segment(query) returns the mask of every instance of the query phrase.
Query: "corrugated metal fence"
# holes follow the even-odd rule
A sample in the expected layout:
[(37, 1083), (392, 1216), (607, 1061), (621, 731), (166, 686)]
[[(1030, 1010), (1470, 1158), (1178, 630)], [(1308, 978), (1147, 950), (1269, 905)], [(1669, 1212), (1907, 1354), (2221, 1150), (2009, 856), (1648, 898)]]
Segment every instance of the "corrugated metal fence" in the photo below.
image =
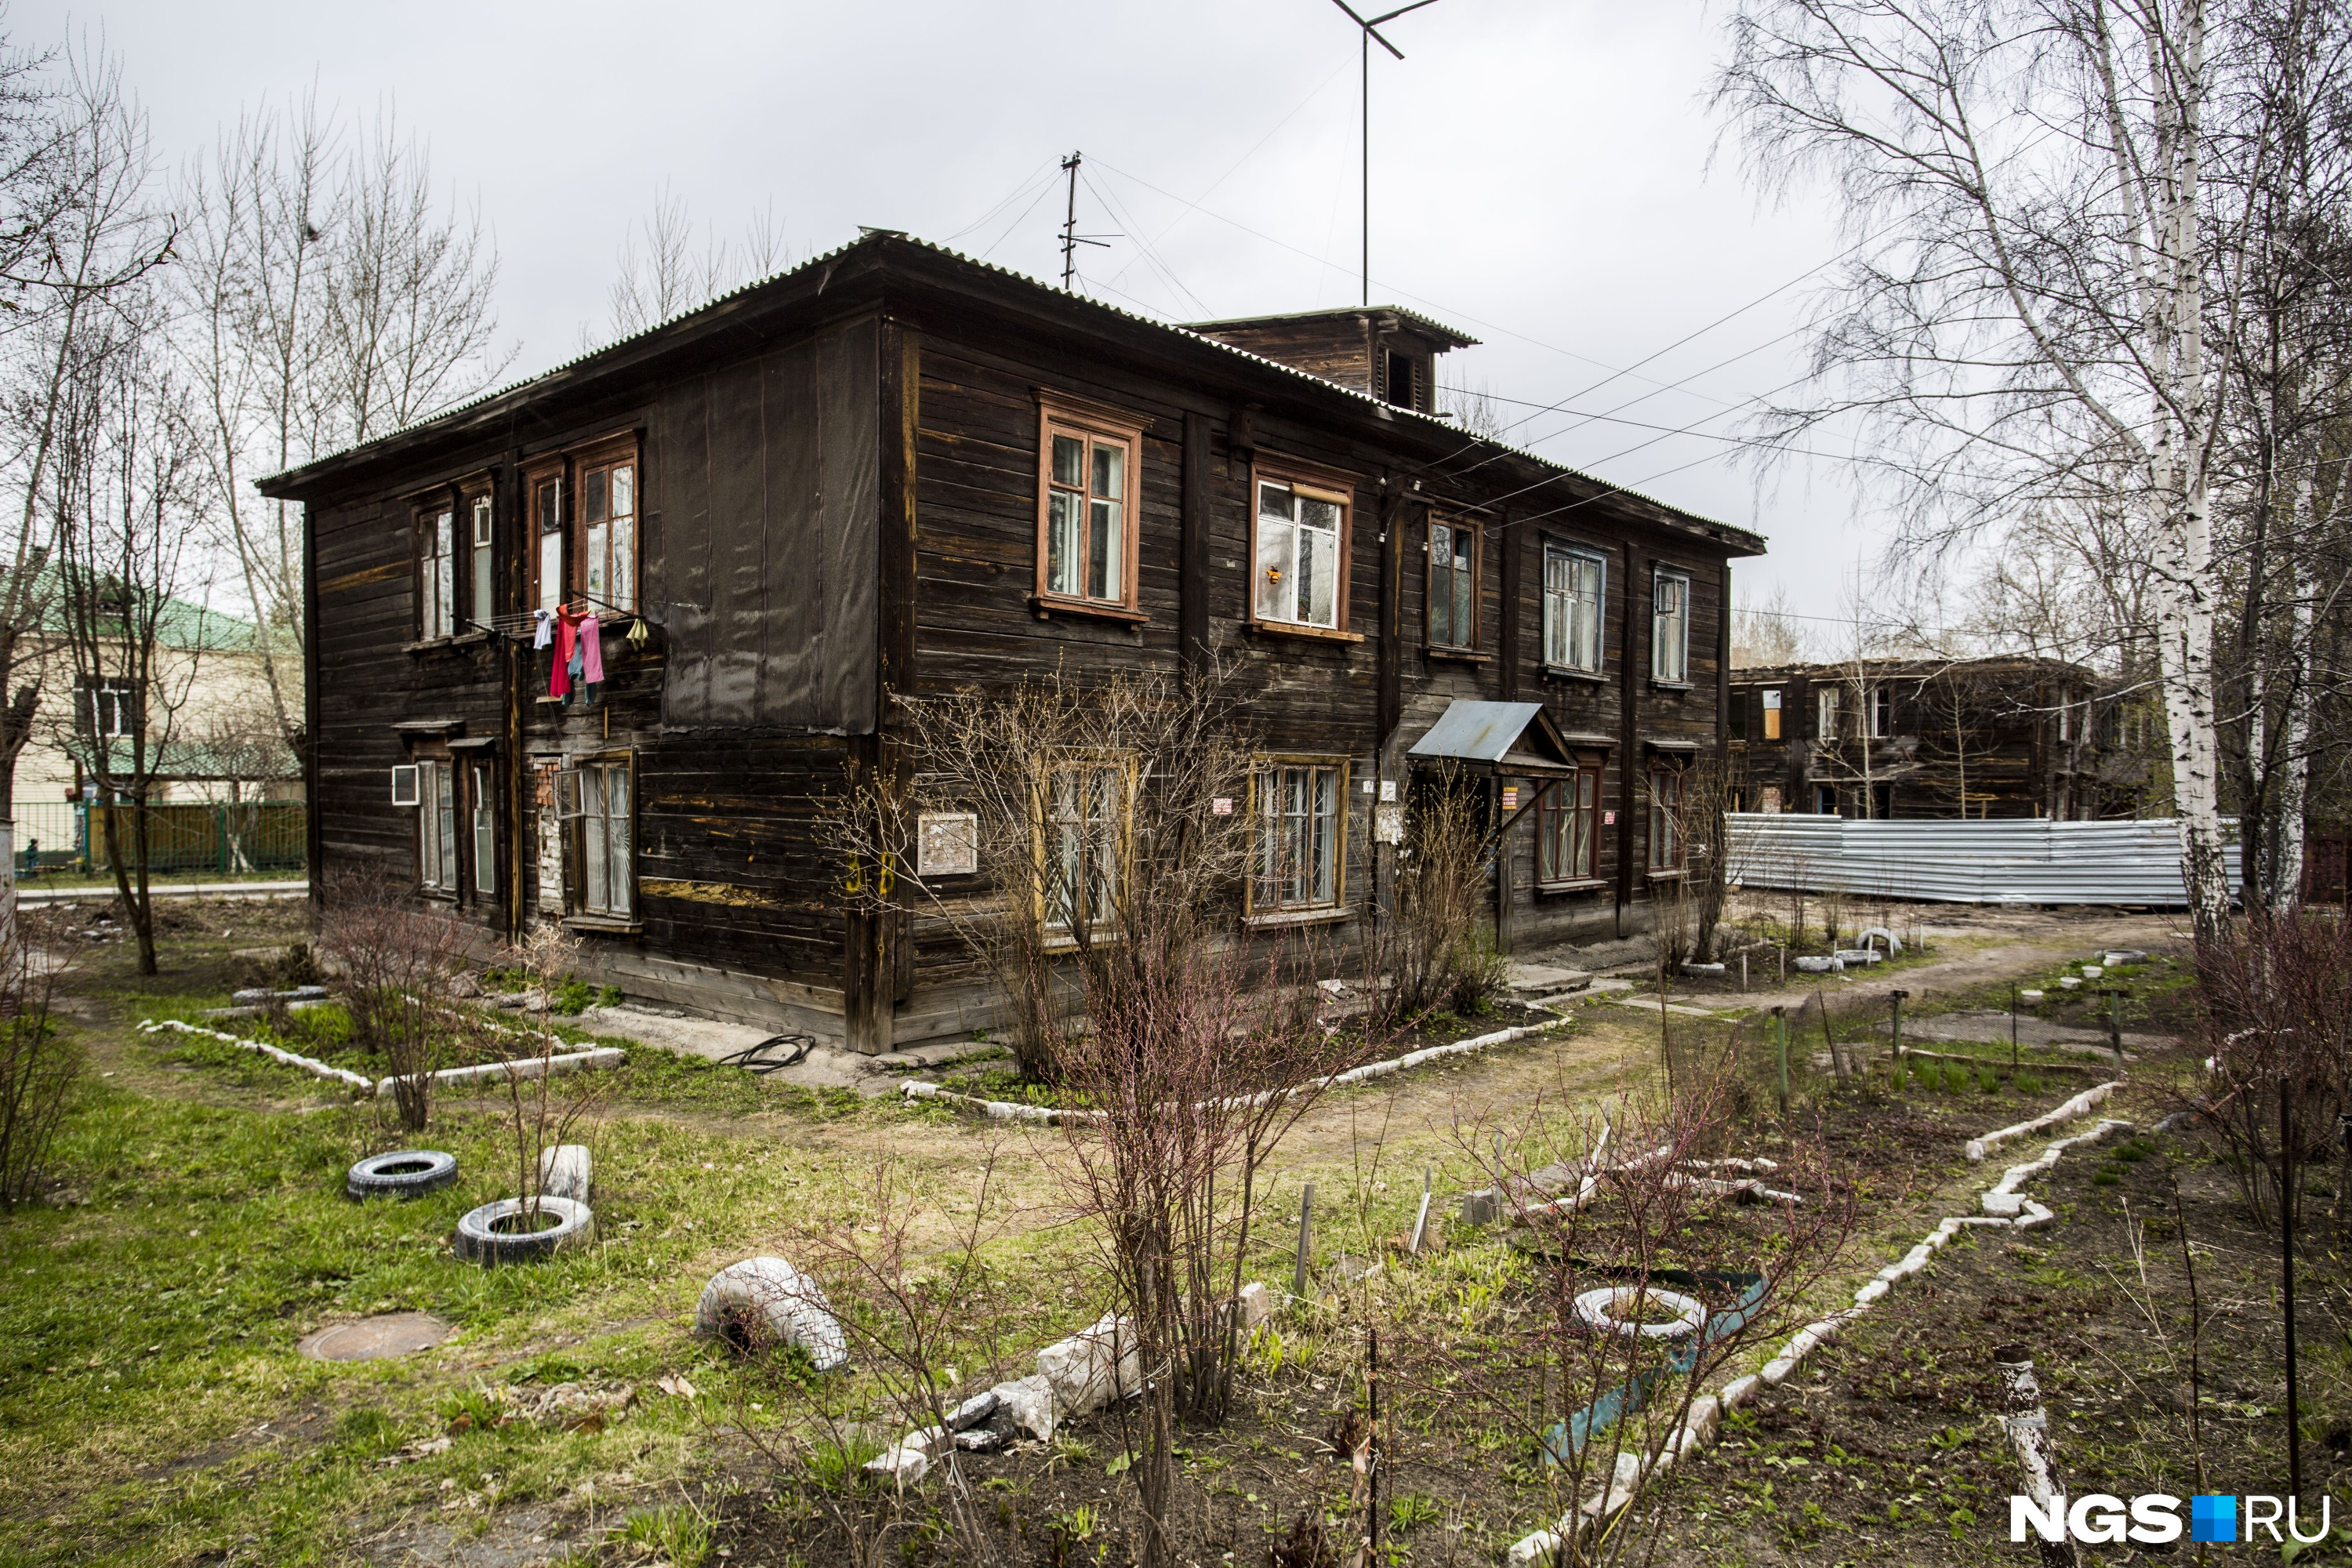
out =
[[(1796, 889), (1897, 900), (1990, 903), (2185, 906), (2178, 824), (2170, 818), (2103, 823), (2043, 820), (1861, 820), (1790, 814), (1728, 814), (1729, 878), (1748, 889)], [(2230, 883), (2238, 881), (2238, 850), (2233, 843), (2224, 851)]]

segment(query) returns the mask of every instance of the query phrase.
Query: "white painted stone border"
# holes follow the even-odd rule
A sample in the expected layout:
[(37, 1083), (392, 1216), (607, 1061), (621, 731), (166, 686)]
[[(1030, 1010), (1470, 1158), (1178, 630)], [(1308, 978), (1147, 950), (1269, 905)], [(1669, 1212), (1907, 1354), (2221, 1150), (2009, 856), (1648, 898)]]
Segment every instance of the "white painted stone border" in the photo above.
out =
[[(2028, 1230), (2052, 1222), (2052, 1211), (2016, 1190), (2023, 1182), (2050, 1169), (2069, 1146), (2093, 1142), (2134, 1124), (2126, 1120), (2103, 1119), (2091, 1131), (2051, 1142), (2037, 1159), (2007, 1169), (2000, 1181), (1979, 1195), (1983, 1215), (1946, 1217), (1903, 1258), (1885, 1267), (1854, 1291), (1853, 1304), (1801, 1330), (1757, 1372), (1730, 1381), (1714, 1394), (1695, 1398), (1682, 1426), (1669, 1435), (1653, 1458), (1631, 1450), (1619, 1453), (1613, 1475), (1569, 1516), (1517, 1542), (1505, 1559), (1511, 1568), (1526, 1568), (1559, 1552), (1566, 1531), (1581, 1532), (1597, 1529), (1633, 1500), (1642, 1481), (1716, 1441), (1723, 1415), (1750, 1401), (1760, 1386), (1777, 1385), (1794, 1373), (1804, 1359), (1889, 1291), (1895, 1284), (1917, 1273), (1964, 1227), (1990, 1226)], [(2120, 1086), (2112, 1081), (2072, 1099), (2044, 1116), (1969, 1144), (1970, 1160), (1982, 1159), (1979, 1148), (2066, 1119), (2080, 1118)]]
[(2090, 1110), (2108, 1099), (2120, 1085), (2119, 1079), (2090, 1088), (2034, 1120), (1995, 1131), (1967, 1143), (1964, 1152), (1969, 1162), (1979, 1162), (2000, 1144), (2086, 1115)]
[[(174, 1020), (149, 1020), (137, 1026), (144, 1034), (168, 1029), (214, 1039), (264, 1055), (281, 1063), (341, 1083), (381, 1099), (394, 1096), (396, 1079), (373, 1079), (271, 1045)], [(618, 1065), (626, 1058), (623, 1049), (607, 1047), (543, 1058), (520, 1058), (436, 1071), (432, 1076), (435, 1083), (450, 1084), (490, 1078), (530, 1079), (547, 1073), (587, 1069)]]
[[(1338, 1087), (1405, 1071), (1444, 1058), (1481, 1050), (1561, 1028), (1572, 1020), (1564, 1016), (1544, 1023), (1511, 1027), (1472, 1038), (1419, 1049), (1397, 1058), (1365, 1065), (1320, 1079), (1288, 1092), (1299, 1092), (1305, 1089)], [(984, 1100), (957, 1093), (938, 1083), (912, 1079), (901, 1081), (900, 1091), (907, 1100), (938, 1100), (968, 1113), (992, 1120), (1056, 1125), (1072, 1117), (1093, 1119), (1100, 1113)], [(1235, 1105), (1249, 1103), (1262, 1096), (1227, 1102)]]
[(377, 1084), (371, 1079), (263, 1042), (245, 1038), (175, 1020), (147, 1020), (137, 1026), (143, 1034), (169, 1029), (217, 1040), (262, 1054), (281, 1063), (350, 1086), (364, 1093), (377, 1093)]

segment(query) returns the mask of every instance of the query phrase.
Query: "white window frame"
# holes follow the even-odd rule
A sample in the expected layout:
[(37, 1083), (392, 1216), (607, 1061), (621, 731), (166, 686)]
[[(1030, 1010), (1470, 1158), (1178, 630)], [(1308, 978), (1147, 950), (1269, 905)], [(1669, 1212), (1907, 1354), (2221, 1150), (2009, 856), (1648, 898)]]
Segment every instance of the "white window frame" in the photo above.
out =
[(1870, 725), (1870, 739), (1886, 739), (1894, 731), (1895, 693), (1891, 686), (1883, 682), (1869, 688), (1867, 709)]
[(1652, 677), (1654, 682), (1680, 687), (1689, 683), (1689, 642), (1692, 577), (1688, 572), (1664, 567), (1653, 567)]
[(428, 890), (455, 896), (459, 885), (454, 771), (446, 761), (431, 760), (416, 763), (419, 860), (419, 886)]
[[(1252, 614), (1259, 623), (1336, 633), (1346, 629), (1351, 499), (1348, 492), (1284, 473), (1254, 473)], [(1314, 587), (1318, 565), (1329, 585), (1328, 604), (1318, 607)], [(1303, 585), (1309, 597), (1302, 612), (1297, 596)]]
[[(1252, 773), (1252, 807), (1255, 833), (1246, 914), (1258, 921), (1310, 919), (1345, 912), (1349, 759), (1319, 756), (1270, 756), (1258, 759)], [(1307, 869), (1301, 873), (1284, 851), (1302, 837), (1307, 845)]]
[(89, 704), (89, 715), (93, 735), (100, 739), (131, 738), (140, 733), (142, 714), (138, 682), (117, 679), (102, 679), (85, 688)]
[[(1601, 674), (1608, 557), (1601, 552), (1548, 541), (1544, 552), (1543, 614), (1543, 658), (1548, 668), (1597, 676)], [(1589, 587), (1577, 580), (1589, 574)]]
[(1839, 686), (1832, 684), (1820, 687), (1815, 689), (1817, 739), (1825, 742), (1832, 742), (1839, 739), (1839, 728), (1842, 689)]

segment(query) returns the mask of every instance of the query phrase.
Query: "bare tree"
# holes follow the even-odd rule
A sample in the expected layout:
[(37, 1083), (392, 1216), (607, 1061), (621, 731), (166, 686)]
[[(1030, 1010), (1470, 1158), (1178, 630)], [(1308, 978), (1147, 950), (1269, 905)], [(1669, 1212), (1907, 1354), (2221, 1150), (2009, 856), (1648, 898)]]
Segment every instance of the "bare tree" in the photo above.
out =
[(278, 732), (299, 745), (302, 713), (302, 520), (299, 506), (251, 494), (254, 479), (410, 425), (475, 395), (502, 374), (513, 353), (497, 345), (493, 297), (499, 264), (478, 216), (463, 214), (436, 195), (426, 153), (387, 116), (350, 144), (308, 97), (283, 112), (249, 112), (179, 184), (183, 265), (174, 269), (177, 348), (196, 399), (211, 508), (258, 626), (261, 665)]
[(388, 1077), (392, 1078), (401, 1126), (420, 1132), (428, 1124), (433, 1074), (441, 1068), (455, 1013), (444, 998), (446, 984), (466, 960), (466, 934), (455, 917), (410, 899), (404, 885), (356, 872), (338, 878), (320, 925), (318, 945), (332, 964), (336, 982), (359, 1041), (380, 1053)]
[(2279, 127), (2250, 29), (2294, 0), (2213, 10), (2202, 0), (1940, 0), (1902, 8), (1866, 0), (1740, 0), (1716, 94), (1744, 137), (1754, 174), (1770, 185), (1818, 174), (1833, 183), (1860, 247), (1814, 326), (1819, 396), (1779, 412), (1774, 433), (1787, 438), (1838, 416), (1858, 416), (1902, 445), (1916, 488), (1911, 544), (1938, 546), (2104, 470), (2147, 543), (2186, 881), (2200, 930), (2217, 930), (2230, 900), (2222, 868), (2215, 636), (2223, 584), (2215, 533), (2215, 467), (2245, 293), (2252, 197), (2278, 172)]
[(225, 621), (192, 601), (203, 596), (194, 539), (202, 503), (201, 469), (190, 399), (163, 362), (152, 294), (139, 301), (117, 301), (107, 331), (88, 333), (67, 374), (50, 489), (58, 547), (56, 614), (75, 679), (76, 700), (64, 728), (98, 796), (97, 826), (127, 920), (138, 939), (140, 973), (157, 973), (150, 881), (152, 816), (189, 694)]
[(687, 202), (665, 183), (656, 190), (650, 212), (624, 241), (617, 257), (618, 275), (608, 290), (608, 326), (614, 339), (629, 336), (707, 303), (741, 284), (772, 274), (785, 263), (787, 252), (772, 206), (763, 206), (751, 217), (740, 240), (730, 243), (707, 231), (698, 252)]
[(1760, 603), (1744, 595), (1734, 608), (1731, 633), (1731, 660), (1735, 668), (1769, 668), (1802, 662), (1810, 657), (1810, 640), (1803, 621), (1794, 614), (1785, 585), (1779, 585)]
[(9, 291), (0, 305), (0, 451), (17, 495), (12, 536), (0, 549), (0, 693), (10, 693), (0, 714), (0, 821), (13, 815), (14, 764), (31, 734), (43, 677), (53, 650), (55, 513), (48, 506), (68, 419), (84, 391), (75, 381), (108, 352), (90, 340), (119, 335), (118, 300), (138, 289), (171, 249), (171, 231), (151, 205), (145, 122), (121, 89), (119, 61), (106, 56), (66, 55), (59, 81), (39, 74), (54, 62), (0, 48), (0, 281)]

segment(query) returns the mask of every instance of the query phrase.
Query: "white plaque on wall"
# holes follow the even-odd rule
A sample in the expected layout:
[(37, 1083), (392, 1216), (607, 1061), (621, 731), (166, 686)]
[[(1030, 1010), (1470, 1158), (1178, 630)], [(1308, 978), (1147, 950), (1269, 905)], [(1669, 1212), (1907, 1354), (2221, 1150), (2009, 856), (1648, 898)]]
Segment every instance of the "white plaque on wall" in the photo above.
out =
[(970, 875), (978, 872), (976, 814), (970, 813), (924, 813), (919, 815), (917, 837), (917, 875), (921, 877)]

